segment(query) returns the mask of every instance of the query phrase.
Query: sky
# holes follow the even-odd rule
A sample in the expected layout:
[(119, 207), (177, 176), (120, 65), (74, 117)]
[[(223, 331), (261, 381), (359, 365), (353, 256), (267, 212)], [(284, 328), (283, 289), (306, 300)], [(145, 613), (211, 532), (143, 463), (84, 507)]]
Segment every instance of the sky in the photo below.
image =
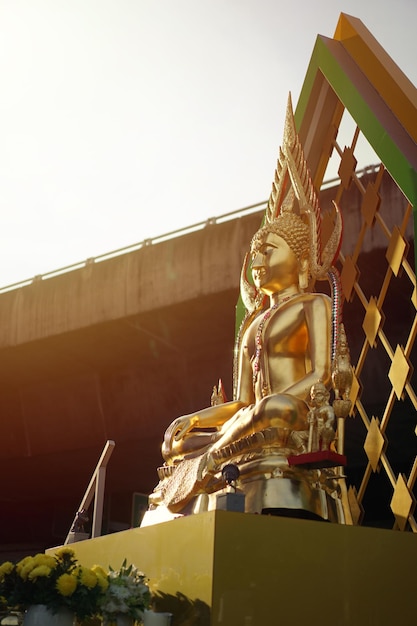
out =
[(36, 276), (263, 201), (268, 198), (282, 135), (288, 92), (296, 105), (317, 35), (333, 36), (341, 11), (360, 19), (408, 77), (417, 86), (416, 0), (303, 0), (287, 2), (280, 0), (0, 0), (0, 287)]

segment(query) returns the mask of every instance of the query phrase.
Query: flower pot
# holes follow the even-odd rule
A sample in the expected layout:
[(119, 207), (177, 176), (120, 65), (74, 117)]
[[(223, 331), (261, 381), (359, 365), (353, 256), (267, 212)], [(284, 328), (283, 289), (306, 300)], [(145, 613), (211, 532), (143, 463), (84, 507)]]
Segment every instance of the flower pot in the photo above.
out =
[(26, 610), (24, 617), (24, 626), (73, 626), (75, 619), (74, 613), (66, 608), (58, 609), (55, 613), (45, 605), (32, 605)]
[(172, 614), (171, 613), (163, 612), (160, 613), (145, 609), (144, 614), (143, 626), (170, 626)]
[(127, 615), (123, 614), (120, 613), (112, 618), (112, 619), (103, 620), (103, 626), (133, 626), (134, 624), (134, 619), (131, 617)]

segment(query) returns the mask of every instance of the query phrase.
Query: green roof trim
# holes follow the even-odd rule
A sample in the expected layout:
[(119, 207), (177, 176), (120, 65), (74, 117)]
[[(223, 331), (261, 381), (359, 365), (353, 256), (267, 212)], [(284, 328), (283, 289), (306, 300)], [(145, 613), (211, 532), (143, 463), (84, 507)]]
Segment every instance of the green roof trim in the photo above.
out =
[[(414, 233), (417, 233), (417, 145), (413, 138), (391, 110), (383, 96), (376, 89), (369, 74), (372, 70), (372, 65), (366, 64), (369, 71), (367, 76), (364, 67), (360, 67), (341, 40), (327, 38), (319, 35), (316, 41), (294, 115), (297, 129), (299, 130), (303, 122), (318, 74), (322, 75), (352, 118), (400, 189), (413, 207), (414, 221)], [(236, 334), (244, 315), (244, 307), (240, 297), (237, 305)], [(385, 66), (378, 55), (374, 57), (375, 68), (380, 68)], [(416, 272), (417, 274), (417, 247), (415, 247)]]
[[(386, 105), (346, 51), (342, 44), (319, 36), (316, 42), (295, 113), (296, 124), (299, 129), (305, 112), (317, 72), (321, 72), (364, 135), (382, 162), (415, 210), (417, 206), (417, 146), (389, 110)], [(396, 127), (397, 136), (390, 132), (380, 119), (371, 104), (377, 105), (380, 117), (384, 117), (391, 125)], [(408, 158), (398, 145), (400, 141), (407, 144)]]

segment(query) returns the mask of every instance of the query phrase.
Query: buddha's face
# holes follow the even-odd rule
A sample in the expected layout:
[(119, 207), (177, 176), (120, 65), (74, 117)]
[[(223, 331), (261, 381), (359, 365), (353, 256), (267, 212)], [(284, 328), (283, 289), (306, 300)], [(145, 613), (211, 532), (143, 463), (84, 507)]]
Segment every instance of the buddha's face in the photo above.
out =
[(268, 233), (262, 242), (254, 249), (252, 249), (252, 273), (255, 286), (264, 293), (268, 295), (273, 295), (292, 285), (298, 285), (298, 260), (294, 253), (282, 237), (273, 233)]

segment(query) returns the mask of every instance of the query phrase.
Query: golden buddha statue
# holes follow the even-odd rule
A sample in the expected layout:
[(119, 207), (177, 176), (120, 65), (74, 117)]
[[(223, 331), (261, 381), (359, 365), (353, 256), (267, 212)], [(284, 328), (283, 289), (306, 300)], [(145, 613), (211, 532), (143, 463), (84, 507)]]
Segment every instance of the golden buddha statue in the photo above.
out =
[[(339, 309), (328, 295), (307, 290), (310, 279), (319, 280), (327, 277), (339, 248), (341, 233), (340, 213), (336, 210), (336, 225), (325, 249), (321, 252), (320, 231), (320, 211), (295, 128), (290, 100), (283, 141), (264, 224), (253, 237), (250, 249), (250, 267), (254, 284), (247, 281), (248, 255), (242, 270), (241, 293), (247, 312), (238, 335), (234, 399), (222, 402), (222, 393), (214, 388), (211, 406), (174, 420), (166, 430), (162, 447), (165, 464), (159, 470), (160, 482), (151, 496), (151, 508), (164, 507), (173, 513), (188, 513), (215, 507), (215, 496), (226, 489), (221, 470), (227, 464), (236, 464), (240, 471), (239, 486), (246, 495), (246, 510), (255, 512), (296, 510), (304, 515), (345, 522), (340, 492), (340, 480), (335, 469), (313, 469), (290, 466), (288, 459), (305, 451), (302, 434), (309, 431), (310, 395), (313, 385), (322, 384), (325, 393), (331, 387), (332, 371), (340, 328)], [(334, 273), (332, 287), (337, 287)]]

